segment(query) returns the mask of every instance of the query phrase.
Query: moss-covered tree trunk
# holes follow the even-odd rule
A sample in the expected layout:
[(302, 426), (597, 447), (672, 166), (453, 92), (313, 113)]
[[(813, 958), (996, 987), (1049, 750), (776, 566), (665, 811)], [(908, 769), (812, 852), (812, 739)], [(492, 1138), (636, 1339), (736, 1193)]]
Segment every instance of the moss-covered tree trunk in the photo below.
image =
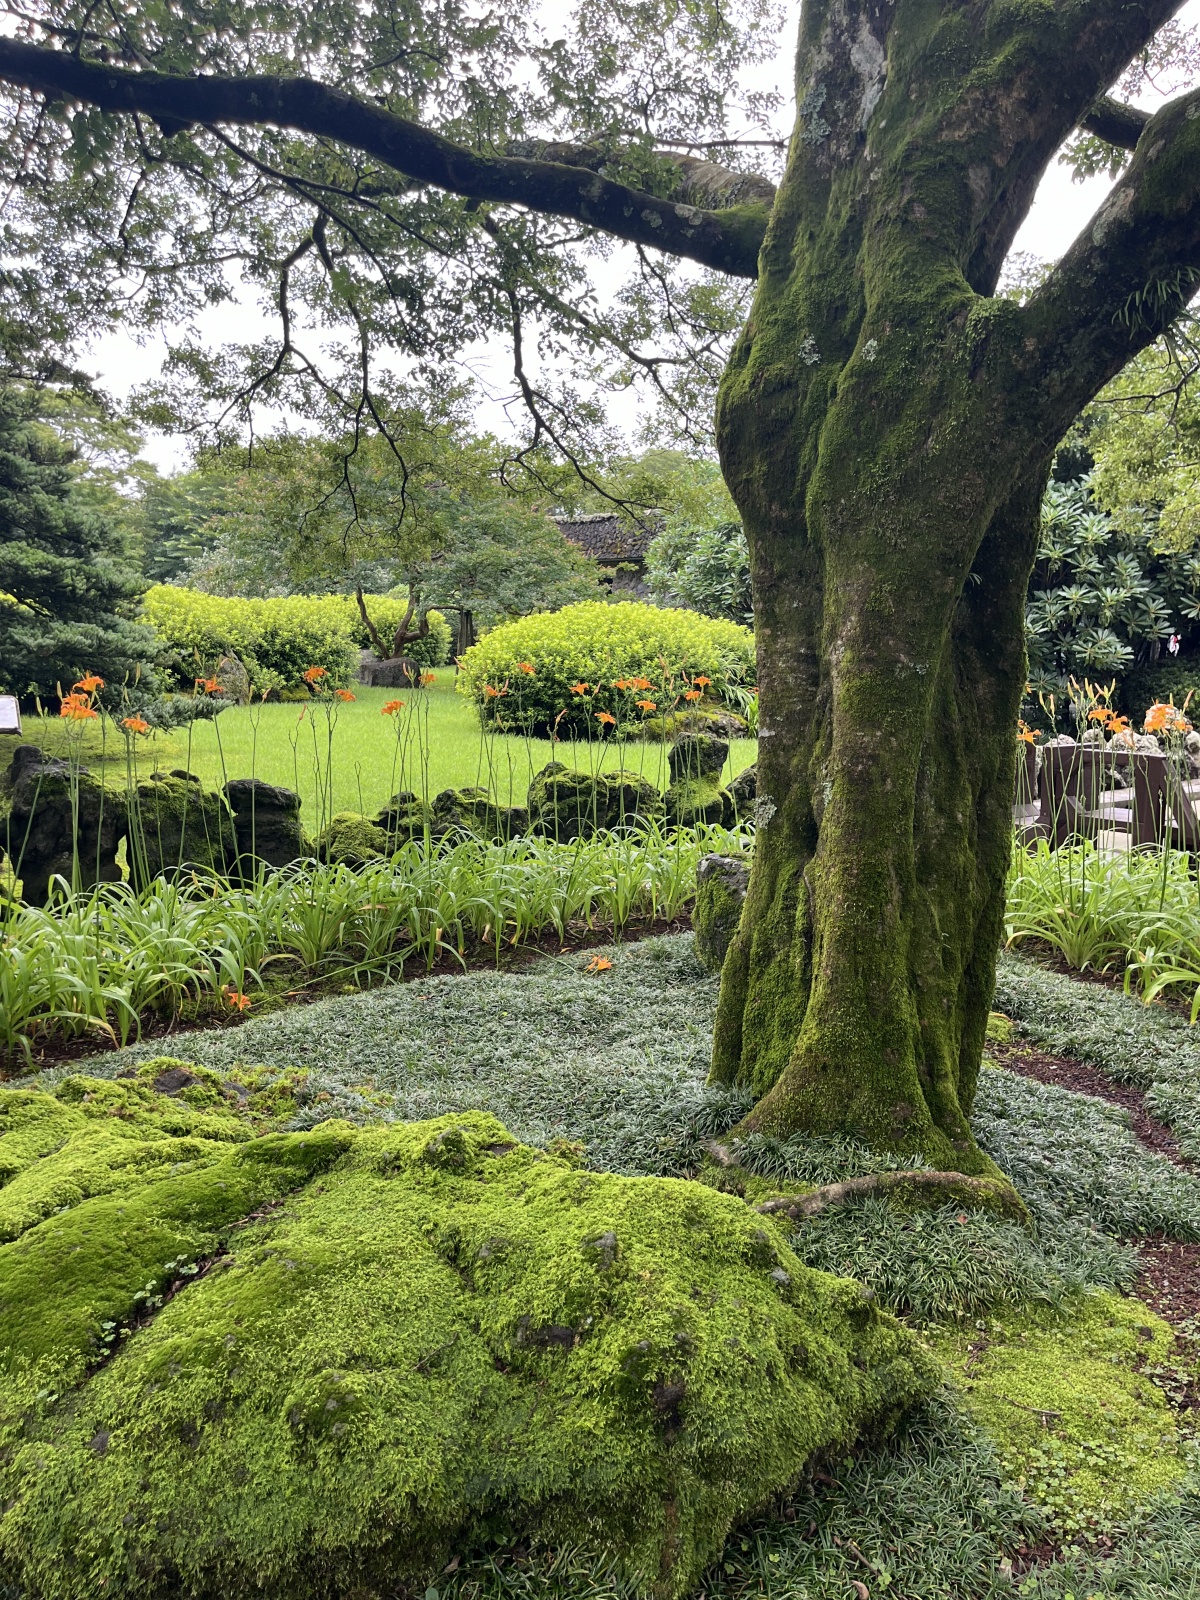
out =
[[(950, 8), (884, 8), (806, 6), (798, 66), (799, 124), (762, 253), (757, 300), (724, 382), (718, 421), (723, 465), (750, 539), (758, 637), (761, 709), (758, 838), (747, 903), (723, 970), (713, 1075), (757, 1092), (748, 1126), (782, 1135), (798, 1129), (851, 1135), (969, 1173), (988, 1168), (968, 1128), (992, 990), (1010, 848), (1016, 722), (1024, 680), (1023, 604), (1049, 456), (1076, 403), (1046, 365), (1040, 326), (1028, 308), (992, 297), (1000, 264), (1052, 146), (1014, 154), (1015, 88), (994, 125), (967, 120), (963, 88), (995, 66), (998, 48), (1022, 49), (1035, 73), (1046, 48), (997, 22), (990, 39)], [(1108, 360), (1091, 341), (1085, 385)]]

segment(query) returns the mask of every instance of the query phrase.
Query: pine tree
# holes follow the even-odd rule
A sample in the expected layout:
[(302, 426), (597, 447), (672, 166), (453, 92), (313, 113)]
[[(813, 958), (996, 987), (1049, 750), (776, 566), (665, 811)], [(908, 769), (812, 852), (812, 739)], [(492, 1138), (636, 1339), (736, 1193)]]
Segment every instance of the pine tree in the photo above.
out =
[(10, 386), (0, 391), (0, 688), (11, 693), (53, 695), (59, 685), (67, 688), (86, 672), (97, 672), (112, 686), (144, 676), (154, 643), (151, 630), (133, 620), (144, 583), (126, 552), (124, 533), (113, 521), (76, 503), (72, 490), (72, 450), (39, 419), (35, 394)]

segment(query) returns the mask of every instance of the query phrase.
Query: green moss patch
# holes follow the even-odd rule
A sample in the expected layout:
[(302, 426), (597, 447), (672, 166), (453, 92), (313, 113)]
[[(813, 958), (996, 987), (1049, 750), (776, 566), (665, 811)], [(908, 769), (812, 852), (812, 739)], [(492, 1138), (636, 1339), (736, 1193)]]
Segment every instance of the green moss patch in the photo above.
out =
[(1124, 1521), (1177, 1484), (1185, 1474), (1184, 1440), (1175, 1414), (1150, 1374), (1170, 1360), (1175, 1344), (1173, 1330), (1138, 1300), (1108, 1292), (1078, 1296), (1063, 1306), (1008, 1314), (951, 1334), (935, 1334), (932, 1345), (949, 1366), (969, 1411), (997, 1444), (1003, 1474), (1047, 1512), (1060, 1535), (1099, 1533)]
[[(813, 1452), (887, 1424), (936, 1383), (936, 1368), (914, 1339), (852, 1283), (808, 1270), (742, 1201), (685, 1181), (594, 1174), (518, 1144), (494, 1117), (468, 1112), (427, 1122), (354, 1129), (345, 1123), (241, 1142), (210, 1165), (69, 1208), (0, 1248), (0, 1338), (8, 1347), (6, 1451), (0, 1464), (0, 1564), (44, 1600), (107, 1596), (346, 1596), (433, 1578), (451, 1555), (482, 1539), (527, 1536), (601, 1551), (643, 1591), (682, 1594), (720, 1550), (730, 1527), (797, 1479)], [(168, 1271), (176, 1274), (170, 1296), (145, 1292)], [(179, 1283), (180, 1252), (199, 1266)], [(104, 1342), (104, 1322), (134, 1331)]]

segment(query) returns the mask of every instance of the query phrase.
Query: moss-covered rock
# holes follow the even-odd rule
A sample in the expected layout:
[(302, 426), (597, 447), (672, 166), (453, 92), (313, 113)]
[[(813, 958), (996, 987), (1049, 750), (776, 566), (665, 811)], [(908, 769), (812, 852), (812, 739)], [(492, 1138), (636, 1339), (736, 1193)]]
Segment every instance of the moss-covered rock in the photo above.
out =
[(662, 741), (673, 740), (683, 733), (709, 733), (729, 739), (747, 737), (747, 727), (743, 718), (720, 704), (703, 704), (684, 710), (648, 718), (642, 726), (643, 735), (651, 740)]
[(224, 873), (231, 868), (238, 852), (232, 815), (223, 795), (204, 790), (199, 781), (191, 777), (162, 774), (138, 784), (129, 824), (128, 858), (131, 876), (139, 886), (164, 873), (188, 866)]
[(27, 904), (45, 904), (54, 876), (84, 887), (122, 879), (116, 853), (128, 826), (128, 809), (123, 794), (105, 788), (84, 766), (45, 756), (39, 747), (24, 744), (15, 750), (5, 779), (10, 808), (4, 822), (3, 843)]
[(551, 762), (532, 778), (528, 793), (529, 829), (560, 840), (568, 840), (645, 821), (661, 811), (661, 797), (653, 784), (637, 773), (621, 769), (594, 774), (566, 768), (561, 762)]
[(468, 786), (441, 791), (434, 799), (431, 807), (434, 832), (440, 837), (452, 832), (492, 840), (508, 839), (524, 834), (528, 827), (528, 811), (524, 808), (503, 806), (497, 803), (485, 787)]
[(757, 800), (757, 763), (753, 763), (736, 776), (727, 787), (732, 805), (733, 821), (746, 821), (752, 818)]
[(705, 823), (717, 824), (733, 820), (733, 805), (729, 794), (721, 785), (720, 778), (728, 753), (727, 741), (706, 733), (686, 733), (677, 738), (670, 752), (669, 761), (671, 781), (664, 797), (667, 821), (675, 826), (690, 827)]
[(397, 792), (372, 820), (387, 835), (390, 849), (395, 850), (400, 844), (425, 837), (426, 831), (432, 829), (432, 811), (412, 790), (402, 790)]
[(1174, 1364), (1174, 1331), (1140, 1301), (1109, 1292), (1077, 1296), (1059, 1308), (1043, 1307), (996, 1317), (957, 1332), (932, 1335), (935, 1352), (947, 1362), (970, 1412), (998, 1445), (1003, 1472), (1031, 1499), (1049, 1514), (1059, 1535), (1090, 1534), (1114, 1527), (1178, 1481), (1186, 1469), (1184, 1437), (1162, 1387), (1155, 1384), (1151, 1373)]
[(235, 779), (226, 784), (223, 792), (233, 814), (238, 856), (245, 874), (250, 877), (260, 864), (281, 867), (313, 855), (314, 847), (305, 835), (300, 819), (301, 797), (293, 791), (255, 779)]
[(431, 1581), (448, 1558), (482, 1537), (538, 1536), (603, 1550), (648, 1594), (679, 1596), (718, 1552), (732, 1523), (794, 1481), (813, 1452), (888, 1422), (935, 1382), (935, 1368), (916, 1341), (851, 1283), (808, 1270), (742, 1201), (685, 1181), (597, 1175), (519, 1145), (493, 1117), (474, 1113), (355, 1131), (342, 1123), (218, 1146), (217, 1158), (100, 1198), (84, 1198), (0, 1248), (0, 1383), (5, 1436), (0, 1454), (0, 1562), (9, 1577), (52, 1600), (130, 1600), (345, 1597)]
[(749, 882), (750, 856), (724, 856), (712, 854), (702, 857), (697, 867), (697, 889), (692, 918), (697, 956), (709, 972), (719, 973), (739, 921)]
[(319, 859), (328, 863), (341, 863), (358, 868), (372, 860), (380, 859), (390, 854), (394, 846), (387, 830), (359, 813), (343, 812), (334, 815), (327, 826), (317, 837), (316, 848)]

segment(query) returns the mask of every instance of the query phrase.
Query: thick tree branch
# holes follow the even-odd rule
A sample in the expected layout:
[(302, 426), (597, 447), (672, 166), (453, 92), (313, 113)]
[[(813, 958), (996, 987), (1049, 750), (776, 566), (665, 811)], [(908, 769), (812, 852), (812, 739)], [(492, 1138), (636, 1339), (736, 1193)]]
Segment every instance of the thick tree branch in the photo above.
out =
[[(709, 160), (671, 151), (654, 151), (657, 157), (678, 169), (680, 179), (670, 193), (671, 199), (703, 208), (717, 210), (748, 203), (773, 204), (776, 192), (775, 185), (761, 175), (736, 171)], [(507, 151), (511, 155), (601, 171), (620, 154), (595, 143), (524, 141), (510, 144)]]
[(1192, 298), (1200, 281), (1200, 90), (1176, 99), (1150, 118), (1127, 170), (1044, 285), (1021, 312), (1018, 325), (1024, 341), (1016, 361), (1040, 389), (1049, 427), (1063, 433), (1080, 409), (1132, 356), (1162, 335)]
[(538, 212), (570, 218), (628, 241), (648, 245), (736, 276), (754, 278), (769, 207), (762, 200), (713, 211), (628, 187), (587, 169), (541, 159), (479, 154), (375, 105), (310, 79), (259, 75), (242, 78), (188, 77), (91, 64), (65, 51), (5, 38), (0, 39), (0, 79), (55, 98), (68, 97), (113, 112), (143, 112), (166, 130), (178, 131), (189, 123), (279, 126), (330, 139), (364, 152), (411, 179), (468, 198), (523, 206)]
[(1079, 125), (1082, 130), (1095, 135), (1105, 142), (1118, 148), (1133, 151), (1150, 119), (1150, 113), (1106, 95), (1095, 103)]

